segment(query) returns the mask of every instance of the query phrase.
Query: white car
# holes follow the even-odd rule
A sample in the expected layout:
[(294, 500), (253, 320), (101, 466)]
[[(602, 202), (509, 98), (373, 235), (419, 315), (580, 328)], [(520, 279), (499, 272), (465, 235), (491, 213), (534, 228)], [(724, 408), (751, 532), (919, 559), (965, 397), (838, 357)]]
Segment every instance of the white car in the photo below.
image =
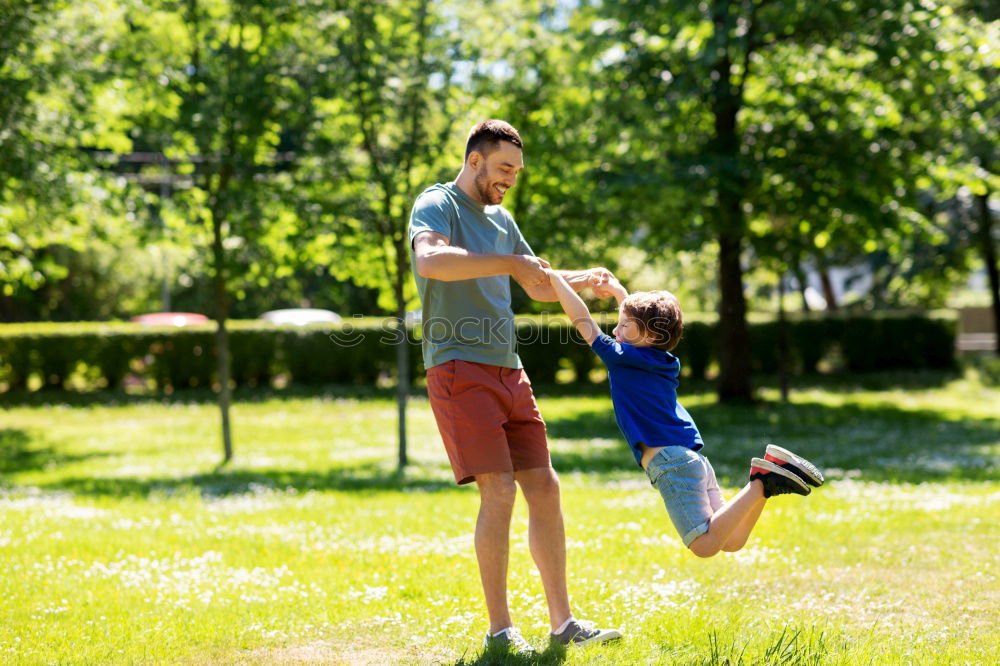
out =
[(321, 323), (336, 324), (342, 323), (342, 318), (337, 314), (329, 310), (310, 308), (293, 308), (289, 309), (282, 309), (266, 312), (260, 315), (260, 319), (279, 325), (304, 325)]

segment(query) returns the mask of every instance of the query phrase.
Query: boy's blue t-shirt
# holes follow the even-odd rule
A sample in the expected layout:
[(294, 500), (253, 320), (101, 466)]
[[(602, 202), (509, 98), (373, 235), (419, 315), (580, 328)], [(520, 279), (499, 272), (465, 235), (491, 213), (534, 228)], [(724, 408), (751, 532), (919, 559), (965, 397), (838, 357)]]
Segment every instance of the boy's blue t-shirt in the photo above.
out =
[(669, 352), (649, 347), (638, 347), (625, 343), (620, 343), (606, 333), (593, 340), (592, 348), (607, 366), (611, 395), (617, 422), (633, 452), (637, 463), (641, 461), (642, 453), (639, 441), (650, 447), (680, 445), (697, 451), (703, 447), (703, 441), (696, 425), (687, 410), (676, 401), (680, 361)]

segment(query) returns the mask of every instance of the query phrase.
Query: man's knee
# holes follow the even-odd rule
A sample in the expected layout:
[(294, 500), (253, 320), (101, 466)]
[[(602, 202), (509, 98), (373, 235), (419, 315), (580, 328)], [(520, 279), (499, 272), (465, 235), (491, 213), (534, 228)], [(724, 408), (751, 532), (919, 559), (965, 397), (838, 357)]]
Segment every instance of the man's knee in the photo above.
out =
[(493, 508), (509, 508), (513, 506), (516, 496), (517, 488), (512, 473), (490, 473), (476, 476), (476, 481), (480, 491), (481, 501), (483, 505)]
[(526, 500), (530, 504), (543, 504), (548, 505), (559, 504), (560, 498), (560, 485), (558, 477), (554, 469), (550, 468), (537, 468), (539, 469), (526, 470), (519, 475), (518, 479)]

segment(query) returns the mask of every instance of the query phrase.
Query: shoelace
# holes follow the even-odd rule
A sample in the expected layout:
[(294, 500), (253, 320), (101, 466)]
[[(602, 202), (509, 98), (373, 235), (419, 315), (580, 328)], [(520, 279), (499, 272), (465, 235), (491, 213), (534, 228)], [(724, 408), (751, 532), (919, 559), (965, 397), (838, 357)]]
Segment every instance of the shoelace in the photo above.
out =
[(511, 642), (519, 651), (532, 650), (530, 644), (525, 640), (517, 627), (508, 632), (508, 636)]
[(523, 637), (518, 628), (510, 628), (505, 631), (504, 635), (506, 636), (508, 641), (519, 649), (530, 649), (530, 645)]

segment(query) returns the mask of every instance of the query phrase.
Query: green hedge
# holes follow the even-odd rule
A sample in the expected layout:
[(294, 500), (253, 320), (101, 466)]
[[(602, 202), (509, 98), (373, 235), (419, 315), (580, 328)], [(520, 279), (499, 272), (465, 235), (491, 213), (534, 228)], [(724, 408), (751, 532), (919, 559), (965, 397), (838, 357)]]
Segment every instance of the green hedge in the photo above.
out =
[[(175, 328), (146, 328), (131, 324), (30, 324), (0, 326), (0, 380), (10, 390), (25, 390), (32, 375), (49, 388), (66, 388), (71, 377), (83, 374), (94, 387), (121, 388), (126, 381), (141, 382), (156, 389), (207, 386), (217, 381), (214, 326)], [(352, 321), (343, 327), (281, 327), (255, 322), (233, 322), (230, 332), (233, 380), (240, 386), (268, 386), (280, 376), (297, 384), (373, 384), (379, 376), (395, 374), (394, 332), (377, 320), (368, 320), (357, 326)], [(792, 320), (787, 323), (788, 357), (794, 374), (809, 374), (829, 368), (860, 372), (909, 368), (949, 368), (954, 366), (954, 320), (920, 315), (895, 315)], [(587, 375), (600, 362), (563, 319), (521, 318), (518, 323), (519, 352), (535, 383), (552, 383), (561, 369), (572, 368), (578, 377)], [(695, 320), (687, 324), (684, 338), (676, 351), (689, 376), (706, 377), (717, 364), (718, 324)], [(751, 322), (752, 369), (756, 372), (775, 372), (778, 355), (778, 326), (776, 322)], [(410, 377), (417, 377), (423, 372), (419, 343), (411, 331)], [(602, 324), (609, 333), (614, 323)]]

